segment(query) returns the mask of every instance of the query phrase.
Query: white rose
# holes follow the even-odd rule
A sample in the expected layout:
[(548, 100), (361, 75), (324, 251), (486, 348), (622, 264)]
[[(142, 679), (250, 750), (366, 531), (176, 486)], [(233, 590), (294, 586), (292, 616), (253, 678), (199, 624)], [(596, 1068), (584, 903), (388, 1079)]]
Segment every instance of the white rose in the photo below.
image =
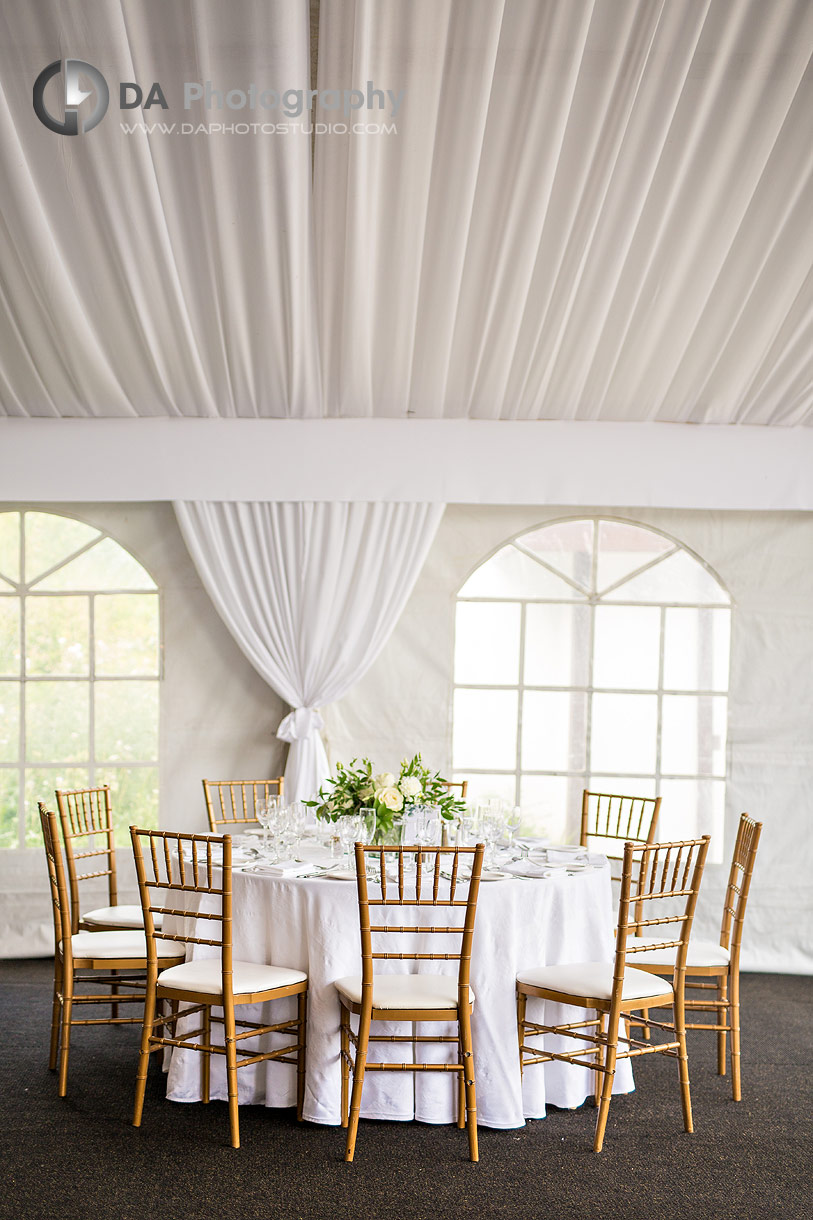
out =
[(395, 783), (395, 776), (391, 773), (382, 773), (375, 776), (373, 781), (376, 792), (386, 788), (394, 787)]
[(412, 798), (422, 793), (422, 787), (420, 782), (415, 776), (405, 776), (400, 782), (399, 787), (405, 798)]
[(399, 812), (403, 807), (404, 803), (404, 799), (402, 794), (397, 787), (391, 785), (379, 789), (376, 794), (376, 798), (379, 804), (394, 812)]

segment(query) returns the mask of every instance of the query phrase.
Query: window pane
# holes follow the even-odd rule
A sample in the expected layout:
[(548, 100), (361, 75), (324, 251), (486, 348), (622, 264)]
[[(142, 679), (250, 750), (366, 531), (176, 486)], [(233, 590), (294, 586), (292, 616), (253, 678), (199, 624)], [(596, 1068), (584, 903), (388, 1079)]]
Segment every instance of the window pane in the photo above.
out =
[(532, 598), (566, 598), (580, 595), (571, 586), (530, 557), (524, 554), (513, 545), (508, 545), (499, 551), (476, 570), (461, 588), (459, 597)]
[(612, 687), (624, 689), (658, 689), (660, 635), (660, 610), (647, 607), (617, 607), (600, 605), (595, 608), (595, 630), (593, 683), (595, 687)]
[(1, 682), (0, 687), (0, 762), (17, 762), (19, 758), (19, 724), (21, 684), (17, 682)]
[(525, 691), (523, 702), (522, 739), (522, 770), (581, 770), (585, 767), (586, 693)]
[(587, 591), (592, 591), (592, 567), (594, 524), (591, 520), (579, 520), (559, 523), (541, 528), (516, 539), (516, 545), (529, 551), (576, 582)]
[(657, 717), (657, 695), (628, 695), (594, 694), (592, 702), (592, 732), (590, 770), (595, 772), (654, 774), (656, 757)]
[(106, 538), (77, 558), (55, 572), (36, 587), (51, 590), (74, 589), (135, 589), (148, 590), (156, 587), (146, 571), (127, 551), (111, 539)]
[(158, 827), (158, 769), (154, 767), (135, 768), (119, 767), (97, 768), (95, 782), (100, 785), (109, 783), (111, 790), (111, 800), (116, 842), (119, 847), (128, 848), (132, 845), (128, 826), (134, 824), (147, 829)]
[(515, 604), (463, 603), (457, 605), (455, 647), (455, 681), (459, 683), (483, 683), (508, 684), (518, 682), (520, 645), (520, 606)]
[(25, 578), (29, 584), (45, 572), (96, 538), (100, 537), (100, 531), (84, 523), (52, 514), (31, 512), (25, 514)]
[(44, 597), (28, 596), (25, 601), (26, 647), (26, 670), (29, 675), (89, 675), (89, 609), (87, 597)]
[(0, 848), (8, 848), (17, 847), (19, 842), (18, 819), (18, 791), (19, 775), (16, 770), (0, 770)]
[(159, 665), (159, 630), (158, 601), (155, 595), (138, 594), (102, 595), (95, 598), (94, 611), (94, 626), (96, 657), (96, 673), (108, 675), (157, 675)]
[(517, 691), (461, 690), (455, 691), (454, 716), (453, 763), (455, 770), (465, 771), (470, 768), (503, 770), (514, 769), (516, 765)]
[(136, 760), (149, 761), (158, 758), (158, 682), (108, 682), (98, 682), (95, 687), (95, 759), (107, 762)]
[(725, 783), (723, 779), (682, 780), (667, 779), (662, 781), (661, 792), (663, 798), (659, 820), (658, 838), (666, 841), (697, 837), (704, 834), (711, 834), (711, 839), (707, 861), (713, 863), (722, 863), (724, 856), (724, 825)]
[(669, 689), (701, 690), (726, 690), (728, 686), (730, 639), (730, 611), (726, 609), (688, 609), (668, 609), (666, 613), (664, 663), (664, 687)]
[(16, 597), (0, 597), (0, 675), (20, 677), (20, 599)]
[(730, 598), (711, 574), (696, 558), (681, 550), (607, 595), (608, 601), (635, 601), (684, 604), (689, 603), (729, 604)]
[(523, 775), (521, 781), (521, 805), (523, 816), (523, 828), (525, 833), (549, 838), (555, 842), (576, 841), (578, 837), (578, 819), (574, 814), (574, 793), (578, 792), (578, 800), (581, 801), (582, 780), (561, 776), (533, 776)]
[(525, 683), (531, 685), (570, 686), (586, 684), (588, 679), (590, 612), (587, 606), (557, 604), (559, 605), (527, 605), (526, 610), (525, 655)]
[(662, 771), (667, 774), (708, 775), (725, 776), (726, 697), (722, 696), (665, 695), (663, 699), (662, 726)]
[(29, 683), (26, 688), (26, 728), (27, 760), (33, 762), (76, 762), (89, 760), (89, 684), (84, 682), (43, 682)]
[(89, 785), (89, 777), (87, 769), (83, 768), (26, 768), (24, 788), (25, 800), (25, 843), (27, 847), (37, 846), (42, 847), (42, 834), (37, 803), (44, 802), (50, 810), (55, 808), (54, 792), (56, 788), (81, 788)]
[(600, 521), (599, 526), (596, 588), (599, 592), (676, 547), (674, 543), (645, 528), (613, 521)]
[(20, 539), (20, 513), (0, 513), (0, 574), (8, 580), (15, 583), (19, 581), (20, 573), (19, 543)]

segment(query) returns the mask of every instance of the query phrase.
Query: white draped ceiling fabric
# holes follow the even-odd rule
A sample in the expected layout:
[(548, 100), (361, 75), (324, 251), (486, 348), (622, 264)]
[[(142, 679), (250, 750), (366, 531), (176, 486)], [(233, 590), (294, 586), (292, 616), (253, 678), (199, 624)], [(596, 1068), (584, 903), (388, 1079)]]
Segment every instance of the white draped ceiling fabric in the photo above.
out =
[(443, 513), (443, 506), (395, 504), (312, 504), (177, 503), (175, 508), (180, 527), (205, 587), (232, 635), (253, 666), (293, 709), (280, 725), (276, 735), (290, 744), (285, 774), (286, 793), (292, 801), (312, 797), (330, 772), (320, 732), (324, 724), (318, 708), (340, 698), (368, 669), (391, 633), (412, 590)]
[[(813, 420), (813, 145), (811, 139), (813, 4), (797, 0), (320, 0), (318, 83), (325, 106), (296, 118), (259, 108), (228, 109), (228, 90), (308, 88), (310, 67), (307, 0), (131, 0), (91, 5), (85, 0), (41, 0), (0, 10), (0, 113), (3, 367), (0, 373), (0, 413), (17, 417), (381, 418), (389, 419), (635, 421), (793, 426)], [(70, 139), (47, 130), (32, 112), (32, 84), (40, 70), (59, 57), (82, 58), (102, 71), (110, 86), (110, 111), (94, 130)], [(343, 133), (332, 90), (369, 88), (374, 109), (355, 109), (345, 121), (396, 125), (397, 132)], [(168, 108), (119, 109), (119, 83), (161, 84)], [(181, 127), (282, 121), (290, 130), (182, 134)], [(211, 85), (210, 95), (184, 109), (184, 82)], [(57, 112), (59, 77), (49, 84), (45, 101)]]

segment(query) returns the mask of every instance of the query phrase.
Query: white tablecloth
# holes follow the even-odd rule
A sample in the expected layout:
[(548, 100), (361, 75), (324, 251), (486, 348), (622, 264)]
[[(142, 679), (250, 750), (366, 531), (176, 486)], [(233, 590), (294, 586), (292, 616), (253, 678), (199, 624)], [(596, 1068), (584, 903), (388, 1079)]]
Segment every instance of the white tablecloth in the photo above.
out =
[[(520, 969), (569, 961), (609, 960), (612, 956), (614, 916), (608, 866), (569, 875), (563, 870), (541, 880), (515, 879), (481, 883), (473, 946), (471, 982), (476, 996), (472, 1025), (475, 1055), (478, 1123), (490, 1128), (521, 1128), (526, 1117), (543, 1118), (546, 1104), (575, 1108), (593, 1092), (593, 1073), (580, 1067), (553, 1062), (528, 1068), (520, 1081), (516, 1033), (515, 978)], [(284, 879), (235, 871), (233, 881), (233, 939), (235, 959), (278, 964), (309, 972), (307, 1071), (304, 1118), (323, 1124), (340, 1124), (339, 1006), (332, 980), (361, 972), (356, 884), (323, 878)], [(370, 1073), (365, 1077), (362, 1117), (448, 1123), (455, 1119), (455, 1076), (443, 1073)], [(295, 1068), (268, 1061), (238, 1072), (240, 1102), (282, 1107), (295, 1105)], [(169, 1069), (167, 1097), (177, 1102), (200, 1098), (200, 1056), (194, 1052), (174, 1051)], [(226, 1097), (224, 1060), (219, 1055), (212, 1062), (211, 1097)], [(615, 1092), (629, 1092), (633, 1086), (629, 1060), (618, 1064)], [(272, 1008), (274, 1022), (294, 1013), (293, 1001), (282, 1000)], [(527, 1018), (539, 1020), (543, 1002), (530, 1000)], [(238, 1015), (260, 1020), (261, 1009), (240, 1008)], [(438, 951), (438, 936), (424, 936), (425, 949)], [(418, 964), (381, 962), (381, 967), (408, 970)], [(402, 1047), (382, 1047), (378, 1057), (403, 1053)], [(447, 973), (456, 963), (421, 963)], [(424, 922), (432, 922), (431, 908), (422, 908)]]

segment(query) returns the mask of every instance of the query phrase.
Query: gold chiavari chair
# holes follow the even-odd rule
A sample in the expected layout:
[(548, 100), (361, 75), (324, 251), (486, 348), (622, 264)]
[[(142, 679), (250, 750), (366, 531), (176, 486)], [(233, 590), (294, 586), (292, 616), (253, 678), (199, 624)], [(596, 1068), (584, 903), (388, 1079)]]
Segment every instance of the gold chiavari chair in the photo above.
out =
[[(118, 1017), (118, 1004), (134, 1003), (144, 1004), (147, 951), (144, 931), (135, 929), (122, 930), (72, 931), (71, 907), (58, 834), (56, 815), (40, 803), (39, 808), (52, 900), (55, 943), (53, 996), (49, 1067), (53, 1072), (59, 1064), (59, 1096), (66, 1096), (71, 1033), (73, 1026), (85, 1025), (142, 1023), (142, 1016)], [(74, 1008), (82, 1005), (109, 1003), (114, 1000), (111, 1016), (80, 1019), (73, 1016)], [(162, 947), (162, 963), (169, 966), (183, 959), (175, 947)], [(81, 990), (85, 985), (94, 988), (91, 992)], [(134, 989), (122, 992), (121, 987)], [(100, 994), (99, 987), (108, 989)]]
[[(592, 792), (585, 789), (583, 793), (580, 836), (580, 844), (607, 855), (609, 859), (619, 865), (622, 859), (623, 845), (627, 842), (651, 844), (654, 840), (662, 797), (649, 798)], [(614, 881), (620, 880), (620, 868), (615, 868), (612, 874)]]
[[(168, 1046), (200, 1052), (202, 1101), (209, 1102), (210, 1056), (225, 1056), (232, 1147), (239, 1147), (237, 1069), (271, 1059), (293, 1065), (297, 1068), (297, 1117), (301, 1119), (305, 1077), (307, 974), (301, 970), (234, 959), (232, 941), (232, 845), (230, 835), (214, 837), (130, 828), (147, 940), (147, 986), (137, 1078), (133, 1125), (141, 1125), (150, 1053)], [(236, 1019), (235, 1008), (297, 996), (297, 1016), (272, 1024)], [(188, 960), (159, 972), (161, 946), (166, 943), (185, 949), (200, 946), (217, 949), (217, 956)], [(257, 1040), (272, 1034), (292, 1035), (295, 1041), (275, 1049), (241, 1049), (246, 1039)], [(212, 1041), (212, 1024), (223, 1025), (223, 1045)], [(178, 1024), (199, 1015), (199, 1024), (193, 1030), (179, 1030)], [(190, 910), (191, 895), (200, 895), (212, 900)], [(161, 1000), (170, 1001), (170, 1012), (157, 1012)], [(156, 913), (165, 917), (161, 929), (155, 924)], [(222, 1009), (222, 1015), (214, 1015), (212, 1009)]]
[[(596, 1074), (596, 1099), (599, 1106), (594, 1141), (594, 1152), (602, 1149), (617, 1059), (656, 1053), (677, 1057), (685, 1131), (693, 1131), (685, 1029), (684, 984), (688, 941), (709, 841), (706, 836), (693, 840), (640, 846), (625, 844), (614, 961), (569, 963), (524, 970), (517, 977), (517, 1020), (521, 1071), (531, 1065), (555, 1060), (592, 1067)], [(659, 947), (670, 949), (674, 955), (671, 982), (629, 965), (638, 952), (631, 940), (631, 933), (639, 928), (660, 929)], [(528, 996), (594, 1012), (596, 1016), (552, 1025), (530, 1021), (525, 1014)], [(580, 1045), (569, 1052), (528, 1045), (528, 1038), (542, 1035), (573, 1039)], [(629, 1031), (628, 1017), (634, 1012), (640, 1014), (635, 1021), (649, 1032), (659, 1031), (664, 1041), (638, 1039), (619, 1031), (622, 1020)], [(669, 1006), (672, 1010), (672, 1021), (654, 1021), (645, 1015), (647, 1009)]]
[[(717, 1032), (718, 1046), (718, 1075), (726, 1074), (727, 1037), (730, 1032), (731, 1079), (733, 1100), (741, 1100), (740, 996), (739, 983), (739, 967), (745, 912), (762, 826), (743, 812), (739, 823), (724, 904), (719, 942), (692, 938), (689, 944), (686, 963), (688, 997), (685, 1004), (688, 1011), (714, 1013), (715, 1023), (687, 1023), (686, 1029), (703, 1029)], [(646, 938), (635, 937), (629, 942), (641, 951), (635, 961), (641, 969), (658, 974), (669, 973), (673, 966), (673, 957), (668, 950)], [(699, 991), (715, 991), (715, 996), (692, 997)]]
[[(63, 840), (71, 902), (71, 925), (74, 933), (81, 929), (94, 931), (109, 930), (143, 929), (142, 911), (139, 904), (119, 904), (118, 898), (113, 816), (109, 784), (96, 787), (76, 790), (59, 789), (55, 792)], [(83, 911), (80, 899), (80, 888), (85, 889), (84, 882), (95, 882), (107, 877), (108, 906)]]
[(223, 828), (239, 828), (249, 824), (257, 826), (256, 807), (259, 800), (266, 800), (270, 796), (284, 797), (284, 776), (279, 776), (273, 779), (254, 781), (246, 780), (222, 781), (202, 780), (209, 826), (212, 834), (223, 833)]
[[(475, 998), (469, 984), (472, 942), (484, 847), (480, 844), (475, 847), (366, 847), (357, 842), (355, 849), (361, 941), (362, 974), (335, 980), (341, 1006), (342, 1125), (347, 1128), (345, 1161), (353, 1161), (365, 1071), (437, 1071), (458, 1075), (458, 1126), (467, 1128), (470, 1160), (478, 1161), (475, 1078), (471, 1028), (471, 1015)], [(464, 908), (463, 924), (436, 926), (413, 922), (402, 926), (385, 922), (388, 909), (401, 908), (400, 919), (426, 908)], [(457, 962), (456, 975), (413, 973), (375, 973), (375, 962), (395, 959), (400, 960)], [(415, 952), (411, 944), (398, 953), (373, 949), (374, 938), (395, 936), (414, 941), (416, 934), (442, 934), (445, 953)], [(415, 1062), (367, 1062), (369, 1043), (411, 1044)], [(458, 1051), (452, 1062), (417, 1062), (418, 1045), (425, 1043), (453, 1043)], [(457, 1022), (458, 1035), (416, 1035), (415, 1022)], [(371, 1035), (370, 1028), (373, 1021), (414, 1023), (411, 1035)], [(371, 909), (380, 910), (380, 923), (371, 923)], [(352, 1030), (351, 1013), (359, 1017), (357, 1033)], [(352, 1073), (352, 1098), (347, 1102)], [(388, 877), (388, 863), (395, 875)], [(415, 872), (407, 871), (411, 860)], [(373, 875), (368, 883), (367, 868)]]

